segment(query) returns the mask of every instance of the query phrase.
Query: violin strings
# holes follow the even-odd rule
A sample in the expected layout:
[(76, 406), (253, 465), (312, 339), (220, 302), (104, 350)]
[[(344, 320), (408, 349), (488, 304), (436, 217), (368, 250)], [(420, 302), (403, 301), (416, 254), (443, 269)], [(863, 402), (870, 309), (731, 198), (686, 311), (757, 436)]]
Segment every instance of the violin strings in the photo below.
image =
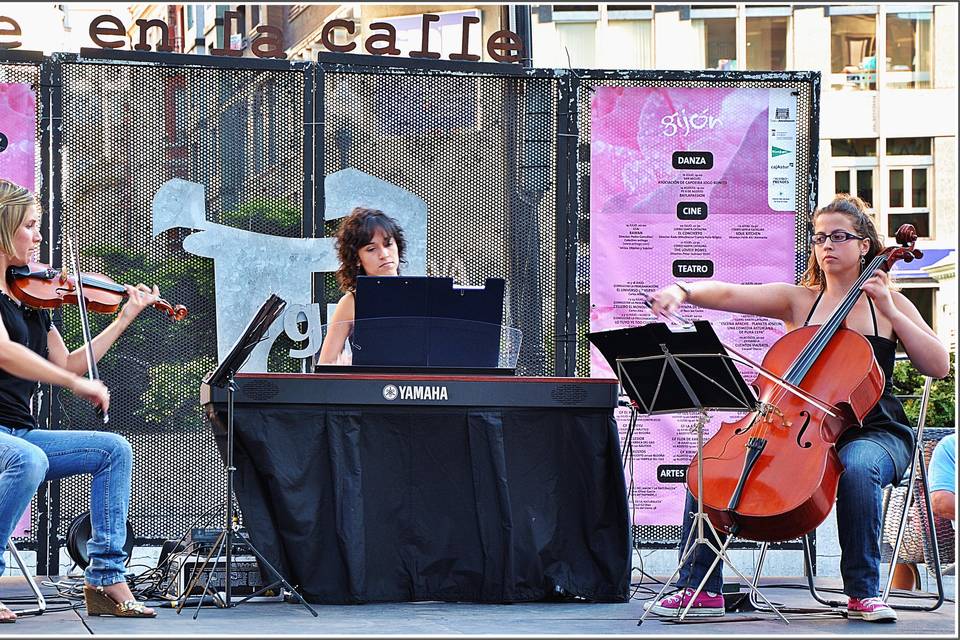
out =
[(91, 285), (101, 289), (103, 289), (119, 293), (122, 293), (126, 291), (122, 286), (86, 276), (82, 278), (82, 283), (85, 285)]

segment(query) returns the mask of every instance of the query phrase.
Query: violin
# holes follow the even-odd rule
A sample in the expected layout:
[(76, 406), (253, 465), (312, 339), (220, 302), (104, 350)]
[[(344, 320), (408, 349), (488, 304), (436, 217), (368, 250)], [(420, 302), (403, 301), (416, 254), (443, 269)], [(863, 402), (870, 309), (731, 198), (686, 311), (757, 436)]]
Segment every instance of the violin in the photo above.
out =
[[(28, 307), (47, 309), (55, 309), (64, 304), (78, 304), (80, 288), (88, 310), (100, 313), (114, 313), (128, 296), (125, 287), (102, 274), (81, 272), (79, 284), (76, 277), (44, 264), (32, 262), (26, 265), (8, 267), (7, 278), (12, 294)], [(174, 305), (160, 298), (152, 306), (166, 313), (173, 320), (181, 320), (189, 314), (187, 308), (182, 305)]]
[[(778, 542), (794, 539), (812, 531), (829, 515), (835, 501), (842, 467), (835, 445), (846, 429), (859, 425), (880, 399), (885, 385), (884, 375), (874, 356), (872, 346), (863, 335), (844, 326), (844, 321), (861, 294), (860, 286), (878, 270), (888, 271), (898, 259), (908, 262), (923, 255), (914, 246), (918, 235), (911, 225), (902, 225), (895, 236), (899, 245), (882, 250), (866, 267), (836, 309), (822, 325), (802, 327), (789, 332), (774, 343), (763, 358), (762, 367), (802, 393), (796, 393), (778, 381), (761, 377), (756, 384), (758, 395), (757, 409), (735, 422), (726, 423), (702, 446), (703, 508), (716, 528), (741, 538), (764, 542)], [(687, 477), (691, 493), (698, 498), (696, 455), (688, 468)]]

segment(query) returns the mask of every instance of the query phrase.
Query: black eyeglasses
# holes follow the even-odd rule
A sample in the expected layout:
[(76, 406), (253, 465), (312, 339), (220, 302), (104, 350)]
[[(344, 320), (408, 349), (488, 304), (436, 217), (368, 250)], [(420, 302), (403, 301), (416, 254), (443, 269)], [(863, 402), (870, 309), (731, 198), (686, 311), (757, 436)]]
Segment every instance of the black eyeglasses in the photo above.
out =
[(824, 244), (828, 238), (834, 243), (842, 243), (854, 239), (861, 240), (866, 238), (858, 236), (845, 231), (834, 231), (829, 234), (819, 233), (812, 235), (811, 240), (813, 244), (818, 245)]

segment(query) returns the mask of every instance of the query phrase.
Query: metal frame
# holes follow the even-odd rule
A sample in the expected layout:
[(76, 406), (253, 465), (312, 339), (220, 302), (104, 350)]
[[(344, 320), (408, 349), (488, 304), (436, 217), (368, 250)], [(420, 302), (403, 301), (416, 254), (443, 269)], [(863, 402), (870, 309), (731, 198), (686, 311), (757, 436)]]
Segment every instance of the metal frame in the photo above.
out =
[[(814, 209), (817, 198), (819, 89), (821, 80), (819, 72), (764, 72), (701, 70), (620, 70), (531, 68), (522, 64), (418, 59), (357, 54), (319, 53), (315, 61), (293, 61), (274, 59), (84, 48), (78, 53), (56, 53), (48, 57), (41, 52), (10, 50), (0, 52), (0, 63), (39, 63), (41, 83), (38, 98), (41, 122), (41, 196), (50, 211), (59, 211), (62, 205), (62, 159), (58, 151), (62, 143), (61, 117), (62, 113), (61, 74), (64, 63), (116, 64), (148, 64), (164, 66), (229, 70), (298, 71), (304, 74), (304, 212), (302, 220), (304, 236), (323, 235), (325, 204), (323, 179), (324, 167), (324, 89), (326, 73), (383, 73), (391, 70), (410, 73), (553, 79), (556, 104), (556, 225), (555, 270), (556, 286), (554, 366), (556, 376), (575, 375), (578, 342), (577, 273), (578, 214), (584, 186), (578, 172), (580, 148), (578, 118), (584, 106), (577, 102), (582, 85), (593, 80), (708, 82), (721, 86), (749, 82), (765, 85), (780, 83), (804, 83), (810, 85), (809, 141), (808, 206)], [(37, 538), (38, 572), (49, 573), (59, 564), (59, 484), (53, 482), (41, 488)], [(45, 394), (46, 413), (51, 429), (60, 424), (62, 411), (50, 393)], [(54, 264), (63, 256), (55, 241), (48, 241), (45, 252)], [(49, 239), (60, 237), (61, 221), (56, 216), (50, 216)], [(323, 281), (315, 279), (315, 291), (322, 291)], [(806, 224), (798, 214), (797, 233)], [(742, 548), (740, 543), (732, 543), (731, 548)], [(675, 545), (663, 542), (662, 548)]]
[(18, 566), (37, 602), (37, 607), (25, 609), (15, 609), (14, 612), (18, 615), (42, 615), (46, 609), (46, 601), (41, 591), (36, 582), (31, 576), (12, 538), (7, 540), (7, 547)]
[(893, 608), (909, 610), (932, 611), (940, 607), (945, 599), (945, 593), (939, 555), (939, 549), (923, 452), (924, 443), (923, 438), (927, 410), (932, 384), (932, 377), (925, 376), (918, 418), (915, 451), (910, 465), (909, 478), (903, 510), (900, 516), (900, 523), (889, 566), (887, 581), (882, 596), (885, 601), (889, 595), (894, 575), (894, 571), (902, 544), (906, 526), (908, 512), (914, 498), (914, 488), (919, 469), (926, 520), (930, 533), (934, 574), (938, 587), (937, 598), (932, 606), (921, 605), (898, 604)]

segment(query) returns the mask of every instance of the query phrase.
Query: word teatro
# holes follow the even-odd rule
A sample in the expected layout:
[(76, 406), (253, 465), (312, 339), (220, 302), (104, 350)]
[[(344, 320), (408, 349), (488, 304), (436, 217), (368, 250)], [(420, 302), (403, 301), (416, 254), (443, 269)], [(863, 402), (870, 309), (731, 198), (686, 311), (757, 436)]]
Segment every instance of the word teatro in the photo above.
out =
[[(125, 40), (107, 39), (126, 36), (126, 29), (120, 19), (104, 13), (93, 19), (89, 27), (89, 37), (100, 48), (116, 49), (125, 46)], [(523, 42), (517, 34), (508, 30), (499, 30), (488, 36), (486, 49), (491, 58), (499, 62), (519, 62), (524, 51)], [(282, 30), (274, 26), (259, 25), (250, 46), (252, 52), (256, 57), (286, 59)], [(364, 50), (373, 55), (400, 55), (401, 51), (396, 47), (397, 31), (391, 23), (375, 22), (368, 25), (374, 32), (363, 41)], [(139, 41), (132, 49), (139, 51), (149, 51), (153, 49), (147, 41), (148, 30), (158, 28), (161, 36), (156, 51), (169, 52), (174, 50), (169, 33), (169, 25), (161, 19), (139, 19), (135, 21), (139, 34)], [(325, 22), (321, 32), (321, 42), (328, 52), (347, 53), (357, 49), (357, 41), (339, 45), (334, 40), (334, 32), (339, 29), (350, 35), (356, 34), (356, 24), (353, 20), (336, 19)], [(440, 59), (441, 53), (429, 50), (430, 23), (439, 22), (440, 16), (433, 14), (422, 14), (421, 19), (421, 38), (420, 49), (409, 53), (410, 58)], [(449, 54), (449, 59), (457, 61), (479, 61), (481, 56), (469, 53), (470, 25), (480, 23), (480, 18), (473, 16), (463, 16), (461, 27), (461, 52)], [(22, 36), (21, 27), (14, 19), (0, 15), (0, 50), (20, 48), (22, 41), (5, 39)], [(223, 43), (229, 43), (235, 27), (243, 19), (239, 11), (225, 11), (223, 18), (224, 30)], [(211, 47), (210, 54), (222, 56), (242, 56), (242, 50), (227, 47), (221, 48)]]

